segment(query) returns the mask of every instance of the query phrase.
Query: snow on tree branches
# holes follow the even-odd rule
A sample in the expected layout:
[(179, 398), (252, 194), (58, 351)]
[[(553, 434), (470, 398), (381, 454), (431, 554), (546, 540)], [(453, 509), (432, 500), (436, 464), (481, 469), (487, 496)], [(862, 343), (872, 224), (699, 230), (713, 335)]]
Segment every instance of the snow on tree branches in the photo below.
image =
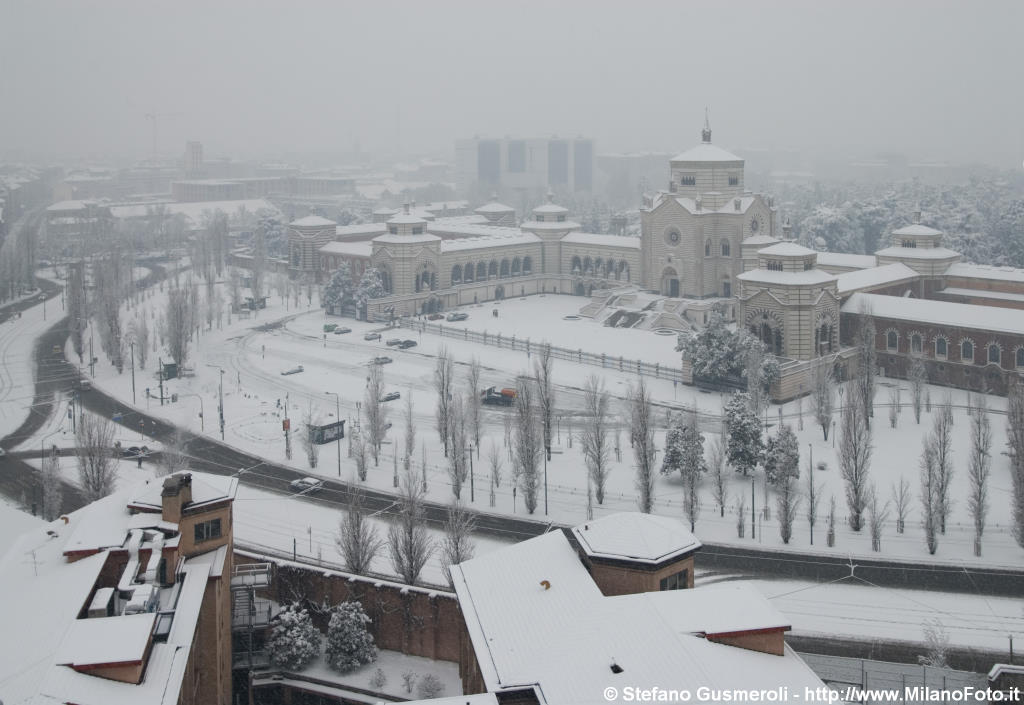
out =
[(296, 604), (286, 605), (276, 617), (267, 644), (267, 649), (274, 664), (286, 669), (302, 669), (319, 656), (320, 652), (321, 634), (313, 624), (306, 610), (301, 608)]
[(745, 476), (749, 475), (763, 459), (764, 445), (759, 420), (750, 407), (750, 396), (745, 393), (734, 393), (725, 406), (725, 420), (728, 439), (726, 451), (728, 463)]
[(359, 602), (350, 601), (341, 603), (332, 610), (328, 628), (325, 654), (328, 664), (335, 670), (345, 673), (376, 660), (378, 651), (373, 638), (365, 626), (371, 621)]

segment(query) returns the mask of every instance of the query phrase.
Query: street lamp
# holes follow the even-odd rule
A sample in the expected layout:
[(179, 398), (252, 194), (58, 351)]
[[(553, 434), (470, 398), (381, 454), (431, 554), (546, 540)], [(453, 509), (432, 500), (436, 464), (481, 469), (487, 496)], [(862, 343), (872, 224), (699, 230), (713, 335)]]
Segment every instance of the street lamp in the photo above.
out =
[(468, 445), (467, 450), (469, 455), (470, 469), (471, 491), (471, 502), (475, 502), (474, 474), (473, 465), (473, 444), (471, 440)]
[[(337, 461), (337, 468), (338, 476), (341, 477), (341, 454), (340, 435), (336, 435)], [(336, 402), (336, 422), (340, 422), (340, 396), (337, 392), (325, 391), (325, 395), (331, 395), (335, 396)]]

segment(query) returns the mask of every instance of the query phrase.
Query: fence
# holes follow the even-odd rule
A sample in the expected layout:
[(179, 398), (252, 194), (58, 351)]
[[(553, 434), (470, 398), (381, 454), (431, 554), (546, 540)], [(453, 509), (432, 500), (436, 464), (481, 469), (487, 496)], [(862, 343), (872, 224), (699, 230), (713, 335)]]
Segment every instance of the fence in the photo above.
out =
[[(935, 691), (963, 691), (966, 687), (984, 690), (987, 686), (987, 679), (985, 675), (972, 672), (910, 664), (886, 662), (857, 658), (802, 653), (801, 657), (824, 682), (839, 692), (841, 696), (851, 693), (857, 696), (855, 701), (864, 703), (883, 702), (915, 703), (937, 701)], [(876, 691), (874, 699), (847, 688)], [(954, 700), (956, 696), (940, 699), (944, 702)]]
[[(588, 352), (581, 349), (573, 350), (550, 345), (552, 358), (570, 361), (607, 369), (612, 369), (682, 383), (683, 379), (681, 369), (622, 357)], [(421, 332), (525, 353), (528, 355), (539, 352), (546, 344), (514, 336), (505, 336), (499, 333), (483, 332), (408, 319), (400, 319), (400, 326)]]

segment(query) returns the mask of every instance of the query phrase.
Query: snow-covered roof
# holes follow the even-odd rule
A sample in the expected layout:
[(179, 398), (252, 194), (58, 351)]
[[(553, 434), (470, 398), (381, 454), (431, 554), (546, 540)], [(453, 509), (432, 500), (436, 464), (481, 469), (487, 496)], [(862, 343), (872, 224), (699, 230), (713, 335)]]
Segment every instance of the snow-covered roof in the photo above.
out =
[(564, 243), (635, 249), (640, 249), (640, 238), (633, 236), (624, 236), (605, 234), (601, 234), (578, 232), (573, 232), (564, 236), (560, 241)]
[(951, 277), (973, 278), (980, 279), (1001, 281), (1024, 282), (1024, 269), (957, 262), (950, 265), (944, 275)]
[(493, 201), (474, 209), (474, 212), (480, 214), (492, 213), (497, 214), (513, 213), (516, 209), (496, 201)]
[(710, 143), (701, 143), (673, 157), (670, 161), (674, 163), (677, 162), (721, 162), (725, 161), (734, 162), (742, 162), (743, 159), (725, 150)]
[(459, 238), (472, 237), (488, 237), (492, 236), (503, 237), (513, 237), (524, 233), (520, 228), (487, 224), (489, 220), (484, 223), (469, 223), (453, 224), (448, 227), (437, 227), (433, 224), (428, 225), (427, 231), (436, 234), (441, 233), (458, 236)]
[(897, 296), (857, 293), (850, 297), (841, 307), (843, 313), (860, 313), (862, 304), (866, 304), (873, 315), (877, 317), (941, 326), (949, 328), (954, 327), (1020, 335), (1024, 328), (1024, 310), (999, 307), (983, 306)]
[(529, 220), (524, 222), (520, 225), (523, 229), (536, 230), (549, 230), (553, 231), (562, 230), (577, 230), (582, 226), (577, 222), (570, 220), (560, 221), (545, 221)]
[(85, 210), (92, 206), (102, 205), (101, 201), (93, 200), (66, 200), (52, 204), (45, 209), (49, 212), (76, 211)]
[(338, 225), (333, 221), (329, 220), (320, 216), (314, 215), (310, 215), (294, 221), (288, 224), (293, 227), (330, 227)]
[(336, 227), (335, 232), (336, 236), (346, 237), (344, 236), (369, 235), (382, 234), (388, 231), (385, 223), (366, 223), (344, 226), (340, 226)]
[(562, 532), (554, 531), (452, 567), (452, 578), (485, 687), (492, 692), (520, 684), (537, 684), (548, 702), (568, 705), (601, 701), (602, 689), (617, 682), (642, 684), (646, 687), (679, 688), (682, 682), (691, 692), (702, 686), (712, 689), (774, 689), (785, 685), (797, 690), (823, 687), (819, 678), (787, 647), (783, 657), (716, 643), (683, 631), (665, 619), (665, 613), (686, 609), (689, 590), (668, 591), (657, 598), (623, 599), (603, 596)]
[(401, 235), (403, 234), (397, 234), (386, 233), (373, 239), (373, 242), (402, 244), (439, 242), (442, 238), (428, 233)]
[(759, 250), (759, 254), (774, 256), (805, 256), (815, 254), (815, 251), (794, 242), (781, 242)]
[[(477, 237), (470, 237), (441, 241), (441, 252), (452, 252), (495, 247), (503, 247), (513, 245), (527, 245), (541, 243), (540, 239), (535, 234), (524, 232), (516, 231), (511, 234), (493, 234)], [(509, 228), (505, 230), (515, 230)]]
[[(234, 499), (237, 491), (238, 479), (233, 477), (192, 473), (191, 486), (192, 502), (185, 507), (196, 507)], [(162, 494), (163, 487), (161, 483), (154, 482), (143, 486), (139, 490), (130, 500), (128, 504), (130, 508), (145, 510), (162, 510)]]
[(435, 231), (443, 231), (447, 228), (463, 225), (487, 224), (492, 221), (483, 215), (473, 214), (459, 215), (437, 217), (434, 221), (428, 223), (428, 229)]
[(860, 269), (873, 268), (878, 264), (875, 255), (862, 255), (842, 253), (824, 252), (818, 252), (817, 261), (818, 266), (827, 267), (827, 266)]
[(876, 257), (896, 257), (909, 259), (928, 260), (955, 258), (961, 255), (957, 252), (943, 247), (927, 248), (911, 248), (895, 246), (882, 249), (876, 252)]
[(318, 249), (323, 254), (330, 254), (348, 256), (369, 258), (372, 253), (372, 241), (367, 241), (345, 242), (331, 241)]
[(747, 238), (741, 242), (741, 246), (756, 246), (771, 245), (780, 242), (780, 240), (771, 236), (761, 234), (763, 235), (754, 235)]
[(918, 223), (914, 223), (892, 231), (893, 236), (936, 236), (943, 235), (941, 231)]
[(920, 275), (915, 271), (902, 263), (894, 263), (886, 265), (848, 272), (837, 275), (837, 285), (839, 294), (843, 295), (880, 286), (895, 284), (900, 282), (916, 280)]
[(755, 269), (739, 274), (736, 279), (756, 284), (777, 285), (813, 285), (833, 283), (837, 281), (837, 277), (822, 270), (816, 269), (801, 271), (778, 271), (762, 269)]
[(426, 219), (413, 213), (400, 213), (388, 219), (387, 224), (391, 225), (394, 224), (426, 224)]
[(199, 224), (205, 213), (212, 213), (219, 210), (231, 217), (241, 209), (253, 214), (261, 210), (267, 210), (279, 214), (278, 209), (268, 201), (261, 199), (246, 199), (244, 200), (187, 202), (151, 204), (137, 204), (117, 206), (111, 206), (110, 211), (115, 218), (135, 218), (146, 217), (153, 213), (155, 209), (162, 207), (167, 214), (172, 215), (181, 214), (195, 224)]
[(569, 212), (567, 208), (551, 202), (549, 202), (532, 209), (532, 213), (545, 215), (552, 214), (563, 214)]
[(63, 665), (84, 666), (138, 662), (142, 661), (156, 618), (156, 613), (142, 613), (138, 614), (73, 620), (54, 658), (54, 663)]
[[(683, 196), (673, 198), (675, 201), (692, 215), (706, 215), (711, 214), (734, 215), (741, 215), (745, 213), (754, 202), (755, 198), (751, 196), (747, 196), (739, 197), (741, 202), (740, 209), (736, 210), (733, 198), (729, 199), (726, 204), (716, 209), (709, 206), (708, 202), (702, 202), (701, 209), (697, 209), (696, 199)], [(655, 207), (661, 203), (663, 199), (659, 198), (654, 203)]]
[(996, 291), (985, 289), (977, 289), (950, 287), (947, 287), (935, 293), (956, 296), (960, 296), (1020, 302), (1024, 302), (1024, 294), (1003, 292)]
[(387, 207), (378, 207), (372, 211), (372, 215), (389, 215), (387, 216), (398, 214), (399, 210)]
[(588, 555), (594, 557), (656, 564), (699, 549), (701, 544), (679, 519), (635, 512), (624, 512), (609, 515), (594, 521), (590, 521), (572, 529), (573, 534)]

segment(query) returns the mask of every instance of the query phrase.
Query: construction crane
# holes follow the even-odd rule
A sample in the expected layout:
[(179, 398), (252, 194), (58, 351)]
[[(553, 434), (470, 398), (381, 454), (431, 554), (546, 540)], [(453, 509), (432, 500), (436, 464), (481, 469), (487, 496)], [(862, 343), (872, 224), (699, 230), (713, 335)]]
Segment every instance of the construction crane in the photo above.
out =
[(157, 157), (158, 131), (158, 118), (175, 117), (180, 116), (181, 112), (157, 113), (156, 111), (144, 114), (144, 118), (152, 122), (152, 159), (155, 161)]

